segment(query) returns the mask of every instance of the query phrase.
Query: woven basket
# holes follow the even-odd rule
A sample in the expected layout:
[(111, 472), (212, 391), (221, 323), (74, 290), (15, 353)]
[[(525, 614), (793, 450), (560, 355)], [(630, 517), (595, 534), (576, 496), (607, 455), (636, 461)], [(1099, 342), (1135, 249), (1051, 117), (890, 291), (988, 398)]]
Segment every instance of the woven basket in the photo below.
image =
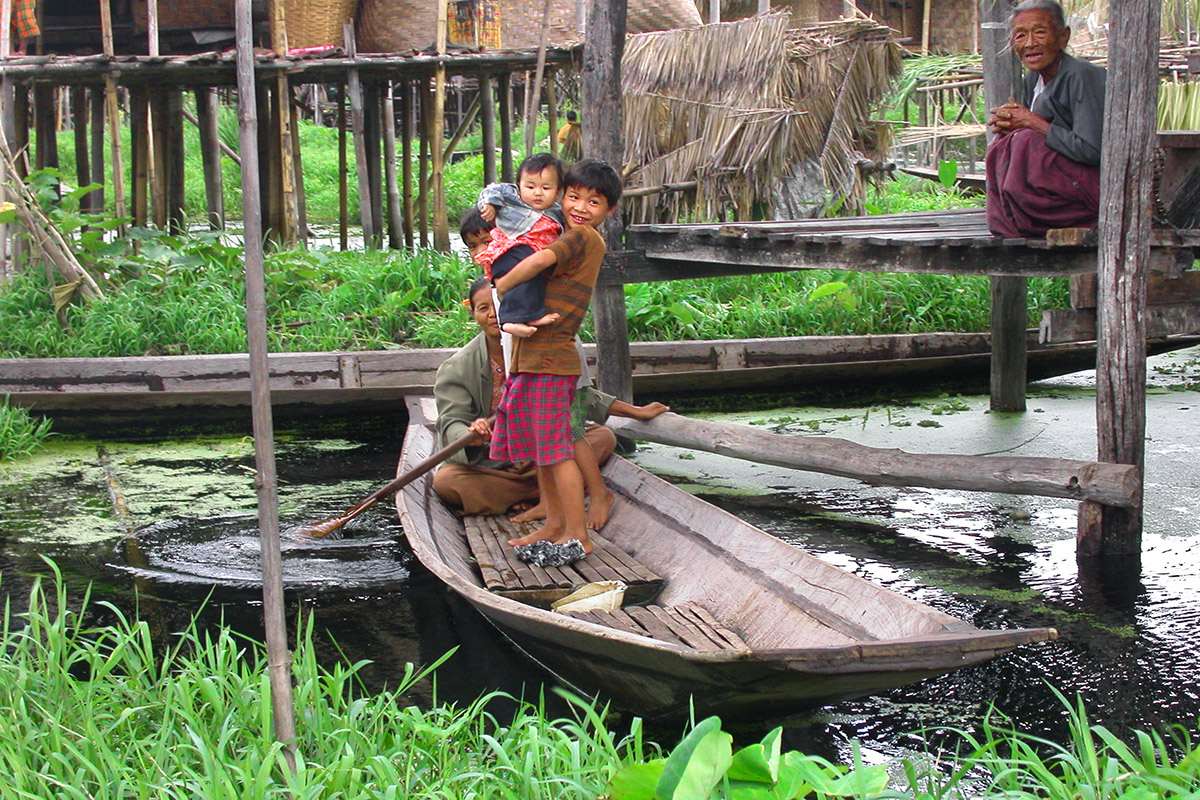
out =
[(285, 0), (285, 19), (289, 49), (329, 46), (345, 47), (343, 25), (347, 22), (354, 22), (359, 0)]

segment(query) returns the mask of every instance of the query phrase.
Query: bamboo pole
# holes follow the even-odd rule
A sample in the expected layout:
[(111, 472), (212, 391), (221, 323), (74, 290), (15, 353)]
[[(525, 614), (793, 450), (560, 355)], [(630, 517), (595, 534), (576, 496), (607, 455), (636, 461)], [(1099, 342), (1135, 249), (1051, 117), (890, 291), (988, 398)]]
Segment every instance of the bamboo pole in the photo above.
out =
[(379, 248), (383, 247), (385, 211), (385, 189), (382, 165), (382, 116), (381, 112), (382, 94), (379, 83), (375, 81), (364, 84), (364, 129), (371, 202), (372, 227), (376, 240), (372, 247)]
[(404, 238), (405, 245), (410, 248), (414, 246), (414, 221), (412, 151), (413, 123), (412, 85), (408, 80), (401, 83), (400, 97), (402, 164), (402, 211)]
[[(81, 86), (69, 87), (71, 106), (72, 124), (76, 165), (76, 180), (79, 186), (85, 186), (90, 183), (91, 172), (88, 133), (88, 101), (86, 88)], [(80, 210), (89, 210), (91, 202), (91, 193), (80, 198)]]
[[(274, 116), (277, 121), (277, 139), (272, 142), (272, 149), (277, 148), (280, 177), (281, 207), (278, 235), (283, 246), (290, 248), (296, 245), (299, 214), (294, 169), (296, 161), (293, 151), (291, 87), (286, 72), (279, 72), (276, 79), (275, 98), (276, 105)], [(281, 56), (286, 56), (288, 49), (285, 3), (281, 0), (271, 0), (271, 23), (272, 49)]]
[[(164, 186), (166, 175), (161, 169), (163, 161), (161, 151), (162, 137), (158, 128), (166, 122), (160, 117), (163, 107), (159, 102), (161, 89), (150, 87), (145, 92), (144, 96), (149, 104), (148, 112), (144, 118), (146, 155), (144, 163), (146, 182), (151, 198), (151, 216), (156, 226), (163, 230), (167, 229), (168, 218), (166, 197)], [(157, 0), (147, 0), (147, 51), (150, 57), (155, 58), (159, 56), (159, 45)]]
[[(370, 250), (375, 240), (375, 232), (373, 227), (372, 198), (370, 190), (364, 126), (363, 92), (357, 68), (351, 67), (348, 71), (347, 91), (349, 98), (351, 113), (351, 127), (355, 142), (355, 156), (359, 194), (360, 220), (363, 230), (364, 245)], [(353, 24), (344, 22), (344, 36), (352, 59), (357, 56)]]
[(148, 193), (149, 167), (148, 121), (149, 108), (146, 94), (148, 90), (143, 88), (131, 88), (127, 94), (130, 120), (130, 142), (131, 204), (132, 222), (135, 227), (146, 227), (149, 219)]
[[(110, 73), (105, 76), (105, 93), (107, 122), (110, 140), (114, 206), (115, 214), (118, 219), (123, 219), (127, 216), (124, 183), (124, 175), (119, 131), (120, 125), (117, 78), (115, 74)], [(114, 58), (113, 27), (109, 0), (100, 0), (100, 9), (103, 49), (105, 56), (110, 59)], [(118, 228), (118, 236), (123, 237), (125, 233), (125, 226), (122, 222)]]
[(1141, 468), (1132, 465), (1050, 458), (945, 454), (915, 454), (892, 448), (875, 448), (833, 437), (787, 436), (742, 425), (695, 419), (668, 412), (648, 422), (613, 417), (606, 422), (617, 432), (630, 438), (684, 447), (760, 463), (851, 478), (874, 485), (913, 486), (1093, 500), (1127, 509), (1140, 501)]
[[(258, 160), (247, 158), (242, 171), (244, 181), (243, 208), (245, 227), (246, 289), (246, 322), (250, 364), (252, 417), (253, 421), (263, 590), (263, 611), (268, 657), (268, 673), (271, 689), (274, 735), (283, 745), (282, 752), (289, 769), (295, 771), (296, 734), (292, 690), (291, 657), (287, 645), (278, 514), (277, 481), (274, 452), (273, 425), (268, 377), (267, 329)], [(239, 103), (239, 141), (242, 153), (254, 153), (258, 145), (251, 0), (236, 0), (236, 53)]]
[(418, 192), (416, 213), (420, 231), (419, 238), (421, 248), (429, 247), (429, 205), (428, 200), (429, 188), (430, 116), (432, 101), (428, 79), (424, 79), (421, 84), (419, 97), (420, 103), (420, 132), (418, 166)]
[[(445, 192), (443, 148), (445, 117), (446, 72), (445, 61), (439, 61), (435, 71), (432, 121), (429, 130), (431, 163), (431, 188), (433, 200), (432, 223), (434, 249), (448, 252), (450, 245)], [(438, 0), (437, 37), (437, 51), (439, 56), (446, 55), (448, 27), (448, 0)]]
[(555, 71), (550, 69), (545, 84), (545, 90), (547, 110), (549, 150), (554, 157), (559, 157), (559, 143), (557, 137), (558, 124), (557, 119), (557, 100), (555, 86)]
[(299, 124), (300, 108), (293, 103), (290, 107), (291, 119), (291, 154), (296, 202), (297, 224), (296, 238), (302, 245), (307, 245), (309, 234), (304, 176), (301, 154), (301, 146)]
[(394, 84), (388, 83), (382, 95), (383, 110), (382, 121), (384, 144), (384, 168), (389, 222), (388, 231), (388, 240), (390, 249), (400, 249), (403, 244), (403, 225), (396, 159)]
[[(525, 155), (528, 156), (533, 153), (536, 135), (536, 118), (540, 105), (541, 89), (545, 66), (546, 51), (549, 34), (549, 23), (551, 7), (551, 0), (545, 0), (543, 7), (542, 21), (539, 42), (537, 63), (532, 90), (528, 94), (526, 101), (525, 138)], [(551, 130), (549, 135), (553, 140), (555, 131)]]
[(104, 190), (105, 176), (104, 151), (104, 92), (93, 87), (88, 89), (88, 101), (90, 121), (90, 162), (91, 168), (90, 183), (95, 184), (98, 188), (89, 193), (89, 210), (96, 214), (103, 213), (105, 206), (105, 194)]
[(499, 94), (501, 173), (501, 181), (511, 183), (515, 181), (514, 167), (512, 153), (512, 90), (511, 73), (505, 72), (499, 76)]

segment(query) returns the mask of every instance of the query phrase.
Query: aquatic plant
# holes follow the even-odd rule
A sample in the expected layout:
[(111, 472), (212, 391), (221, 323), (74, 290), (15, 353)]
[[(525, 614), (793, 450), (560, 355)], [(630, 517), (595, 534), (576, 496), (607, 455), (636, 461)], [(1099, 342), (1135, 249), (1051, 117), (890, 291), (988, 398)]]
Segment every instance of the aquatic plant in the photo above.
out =
[[(300, 625), (293, 670), (298, 734), (296, 771), (287, 771), (273, 735), (265, 647), (222, 628), (208, 635), (190, 627), (164, 645), (149, 622), (130, 619), (110, 604), (68, 597), (54, 564), (55, 588), (34, 582), (26, 611), (17, 615), (7, 604), (0, 634), (0, 762), (6, 775), (0, 797), (114, 800), (132, 798), (257, 800), (261, 798), (522, 798), (550, 800), (594, 798), (617, 764), (657, 754), (635, 722), (631, 733), (618, 737), (605, 728), (605, 709), (573, 697), (576, 719), (548, 719), (540, 705), (519, 702), (510, 723), (490, 713), (498, 694), (485, 695), (463, 708), (441, 705), (425, 711), (405, 703), (405, 693), (438, 665), (410, 666), (397, 686), (371, 695), (358, 682), (363, 662), (323, 668), (317, 664), (311, 625)], [(112, 618), (112, 625), (88, 624), (100, 614)]]
[(0, 400), (0, 463), (17, 459), (34, 453), (51, 434), (51, 421), (43, 417), (33, 417), (25, 408), (10, 405), (8, 397), (4, 396)]

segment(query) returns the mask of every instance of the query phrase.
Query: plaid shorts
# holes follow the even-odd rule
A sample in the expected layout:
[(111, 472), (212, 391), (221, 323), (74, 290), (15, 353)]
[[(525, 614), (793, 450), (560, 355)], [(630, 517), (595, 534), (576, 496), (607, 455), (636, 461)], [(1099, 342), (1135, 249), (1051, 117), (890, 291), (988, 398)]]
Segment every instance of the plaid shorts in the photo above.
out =
[(12, 29), (19, 38), (32, 38), (41, 34), (37, 19), (36, 0), (16, 0), (12, 8)]
[(516, 462), (533, 459), (539, 466), (547, 466), (571, 459), (575, 456), (571, 431), (570, 410), (578, 377), (539, 373), (514, 373), (506, 382), (503, 398), (497, 410), (489, 456), (496, 460)]

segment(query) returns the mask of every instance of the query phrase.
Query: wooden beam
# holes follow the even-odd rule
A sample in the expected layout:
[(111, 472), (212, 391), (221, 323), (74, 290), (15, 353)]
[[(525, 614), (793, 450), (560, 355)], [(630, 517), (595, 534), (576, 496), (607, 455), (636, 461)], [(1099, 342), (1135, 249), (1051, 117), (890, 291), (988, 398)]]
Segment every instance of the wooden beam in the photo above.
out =
[[(1119, 3), (1111, 9), (1103, 143), (1102, 147), (1098, 262), (1097, 419), (1099, 459), (1143, 468), (1145, 451), (1146, 307), (1146, 278), (1150, 265), (1150, 216), (1154, 158), (1160, 14), (1159, 3)], [(1121, 555), (1141, 552), (1142, 510), (1139, 482), (1139, 499), (1135, 507), (1118, 509), (1086, 504), (1080, 511), (1077, 545), (1081, 555)]]
[(742, 425), (695, 419), (668, 412), (648, 422), (613, 417), (607, 422), (616, 432), (634, 439), (678, 446), (761, 463), (852, 478), (874, 485), (915, 486), (1094, 500), (1109, 506), (1127, 508), (1140, 503), (1141, 468), (1130, 465), (1051, 458), (941, 454), (916, 454), (894, 449), (873, 448), (846, 440), (821, 436), (786, 436)]
[[(1094, 340), (1098, 338), (1097, 311), (1093, 309), (1049, 309), (1042, 312), (1039, 341), (1046, 344)], [(1145, 336), (1150, 339), (1161, 338), (1172, 335), (1200, 332), (1200, 302), (1148, 305), (1145, 310)]]
[[(589, 110), (588, 124), (583, 126), (584, 156), (603, 160), (621, 174), (624, 154), (621, 78), (621, 61), (624, 53), (627, 6), (626, 0), (592, 0), (589, 9), (582, 81), (582, 107)], [(629, 347), (624, 291), (618, 286), (598, 285), (593, 295), (592, 305), (597, 341), (601, 355), (597, 370), (598, 384), (604, 391), (626, 400), (632, 398), (632, 371)], [(624, 231), (620, 215), (616, 212), (604, 225), (602, 230), (609, 250), (618, 250), (624, 247)]]
[[(363, 230), (364, 241), (369, 249), (374, 246), (375, 238), (372, 209), (373, 200), (370, 189), (366, 147), (363, 92), (357, 68), (348, 71), (347, 91), (350, 105), (351, 128), (353, 133), (359, 195), (360, 220)], [(352, 56), (356, 54), (356, 42), (352, 23), (344, 23), (344, 36)]]

